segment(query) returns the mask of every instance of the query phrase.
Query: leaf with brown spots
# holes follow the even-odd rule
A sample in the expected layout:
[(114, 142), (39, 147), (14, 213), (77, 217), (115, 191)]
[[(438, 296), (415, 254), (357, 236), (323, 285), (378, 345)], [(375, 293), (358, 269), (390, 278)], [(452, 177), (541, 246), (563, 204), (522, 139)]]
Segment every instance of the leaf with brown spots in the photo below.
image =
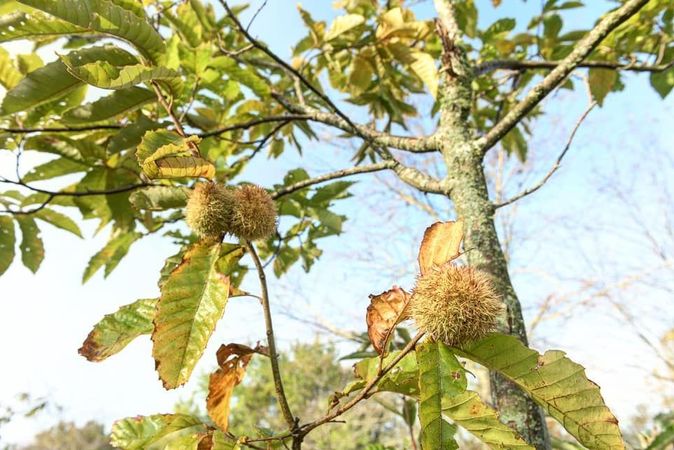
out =
[(366, 321), (368, 329), (368, 335), (373, 346), (377, 352), (381, 355), (385, 350), (392, 332), (396, 325), (407, 318), (407, 306), (411, 295), (395, 285), (391, 290), (386, 291), (378, 295), (370, 295), (371, 302), (367, 309), (366, 317)]
[(418, 259), (420, 270), (422, 275), (432, 267), (444, 264), (457, 258), (460, 254), (460, 248), (464, 230), (463, 221), (459, 219), (455, 222), (451, 221), (445, 222), (437, 222), (426, 229), (420, 247)]
[(207, 410), (209, 415), (216, 425), (223, 431), (227, 432), (230, 407), (230, 402), (233, 390), (242, 380), (247, 366), (254, 353), (268, 353), (267, 349), (259, 346), (255, 349), (239, 344), (232, 343), (227, 345), (221, 345), (217, 353), (217, 359), (219, 367), (210, 377), (209, 382), (207, 402)]
[(153, 350), (157, 370), (165, 388), (170, 389), (178, 387), (187, 381), (201, 356), (218, 321), (222, 317), (228, 298), (230, 281), (228, 276), (218, 271), (216, 262), (220, 256), (220, 243), (196, 242), (182, 256), (181, 262), (173, 267), (170, 273), (161, 285), (161, 293), (154, 322), (154, 330), (152, 334)]
[(102, 320), (96, 324), (87, 337), (79, 351), (79, 353), (90, 361), (95, 362), (101, 361), (119, 352), (134, 339), (140, 335), (152, 333), (153, 327), (152, 321), (154, 317), (158, 299), (142, 299), (122, 307), (114, 313), (104, 316)]
[(482, 401), (478, 394), (472, 391), (466, 391), (457, 395), (442, 397), (442, 414), (451, 419), (455, 423), (471, 433), (491, 448), (504, 448), (522, 450), (534, 450), (534, 447), (530, 446), (518, 435), (516, 431), (499, 421), (498, 412)]
[(591, 449), (624, 450), (624, 444), (617, 420), (606, 405), (598, 386), (586, 377), (584, 368), (571, 360), (561, 351), (549, 350), (542, 355), (522, 344), (517, 337), (498, 334), (491, 334), (481, 340), (468, 343), (457, 349), (457, 354), (468, 358), (491, 370), (498, 372), (513, 382), (544, 408), (547, 414), (559, 421), (569, 433), (573, 436), (584, 446)]

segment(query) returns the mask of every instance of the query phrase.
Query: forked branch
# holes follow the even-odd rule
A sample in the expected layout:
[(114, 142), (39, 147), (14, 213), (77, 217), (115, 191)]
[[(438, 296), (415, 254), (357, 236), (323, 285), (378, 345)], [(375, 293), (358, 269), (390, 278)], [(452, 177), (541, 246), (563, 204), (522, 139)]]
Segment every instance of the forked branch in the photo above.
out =
[(607, 15), (577, 43), (573, 51), (565, 58), (538, 84), (485, 135), (476, 141), (477, 149), (483, 153), (487, 151), (502, 138), (552, 91), (563, 82), (566, 78), (597, 46), (612, 31), (635, 14), (651, 0), (628, 0), (620, 7)]

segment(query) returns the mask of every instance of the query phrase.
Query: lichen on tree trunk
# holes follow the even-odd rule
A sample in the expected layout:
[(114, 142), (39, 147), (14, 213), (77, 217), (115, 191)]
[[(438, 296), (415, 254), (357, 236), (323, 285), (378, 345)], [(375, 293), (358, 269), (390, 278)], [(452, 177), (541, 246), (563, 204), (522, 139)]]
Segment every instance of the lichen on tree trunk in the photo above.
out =
[[(439, 15), (438, 32), (443, 43), (443, 81), (440, 93), (440, 124), (435, 135), (436, 143), (443, 156), (447, 171), (446, 182), (458, 216), (465, 221), (464, 249), (470, 264), (491, 276), (504, 305), (504, 310), (499, 319), (498, 331), (519, 337), (523, 343), (527, 343), (526, 329), (520, 305), (509, 276), (506, 260), (499, 241), (494, 221), (494, 208), (489, 198), (486, 179), (483, 167), (483, 153), (476, 144), (474, 129), (470, 121), (473, 73), (458, 42), (458, 29), (453, 20), (453, 6), (445, 0), (435, 0)], [(540, 450), (550, 449), (550, 441), (542, 409), (515, 385), (500, 375), (493, 372), (490, 377), (492, 397), (500, 415), (500, 419), (518, 431), (525, 440)]]

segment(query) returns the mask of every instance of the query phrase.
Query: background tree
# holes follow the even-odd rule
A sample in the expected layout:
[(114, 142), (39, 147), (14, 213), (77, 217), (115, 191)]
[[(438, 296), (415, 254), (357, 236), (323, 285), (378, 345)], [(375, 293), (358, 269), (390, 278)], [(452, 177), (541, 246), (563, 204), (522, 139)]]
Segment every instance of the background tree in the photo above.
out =
[[(3, 181), (33, 190), (29, 197), (11, 189), (3, 196), (9, 216), (14, 216), (23, 234), (22, 257), (27, 266), (36, 270), (43, 255), (34, 217), (79, 234), (76, 224), (49, 206), (77, 206), (85, 218), (99, 218), (101, 225), (112, 224), (111, 241), (91, 262), (84, 275), (85, 280), (102, 267), (110, 274), (135, 240), (175, 223), (180, 213), (152, 213), (184, 205), (186, 178), (204, 176), (230, 181), (269, 142), (273, 156), (281, 153), (285, 145), (301, 146), (297, 133), (318, 137), (308, 124), (314, 122), (333, 127), (363, 143), (355, 154), (357, 162), (373, 161), (312, 178), (303, 170), (291, 171), (272, 194), (282, 215), (295, 221), (259, 248), (263, 257), (274, 256), (274, 270), (278, 276), (300, 258), (307, 270), (319, 254), (315, 240), (340, 232), (343, 218), (330, 211), (332, 201), (343, 198), (349, 183), (339, 182), (316, 189), (310, 197), (304, 188), (354, 174), (391, 170), (404, 182), (419, 190), (449, 196), (465, 225), (465, 247), (468, 264), (488, 274), (507, 307), (498, 329), (526, 341), (524, 325), (493, 222), (494, 209), (508, 205), (538, 189), (552, 176), (557, 165), (537, 184), (496, 205), (490, 200), (482, 164), (485, 154), (497, 143), (522, 158), (527, 154), (524, 134), (542, 99), (559, 86), (573, 87), (568, 75), (578, 68), (589, 68), (588, 80), (595, 101), (601, 104), (609, 91), (621, 88), (618, 72), (628, 70), (651, 72), (652, 85), (664, 96), (671, 90), (671, 6), (662, 1), (627, 1), (603, 17), (590, 32), (560, 34), (563, 25), (561, 12), (582, 4), (546, 2), (541, 14), (535, 13), (526, 31), (510, 36), (516, 22), (504, 18), (485, 30), (477, 29), (477, 11), (471, 2), (436, 2), (438, 21), (417, 20), (412, 11), (399, 4), (375, 5), (369, 2), (340, 2), (346, 12), (329, 26), (301, 11), (310, 33), (296, 48), (296, 61), (288, 64), (255, 39), (224, 2), (225, 19), (195, 1), (174, 6), (151, 4), (147, 12), (127, 2), (25, 2), (52, 15), (26, 10), (7, 19), (3, 39), (84, 35), (67, 45), (84, 47), (21, 77), (21, 65), (8, 66), (3, 111), (9, 118), (7, 148), (17, 148), (18, 160), (25, 149), (56, 153), (59, 157), (22, 175), (17, 163), (17, 179)], [(113, 316), (91, 333), (82, 351), (91, 359), (102, 359), (119, 350), (134, 335), (150, 331), (153, 311), (159, 305), (153, 333), (160, 374), (167, 388), (185, 382), (217, 319), (196, 320), (204, 300), (221, 313), (230, 283), (236, 287), (246, 269), (237, 265), (243, 249), (237, 246), (206, 246), (198, 243), (166, 264), (160, 300), (146, 299), (120, 312), (140, 315), (133, 324), (142, 323), (111, 347), (102, 325), (116, 322)], [(176, 367), (161, 331), (177, 324), (161, 310), (178, 301), (180, 261), (203, 261), (203, 266), (190, 266), (189, 276), (212, 286), (217, 298), (190, 298), (190, 306), (178, 320), (195, 323), (204, 331), (198, 343), (185, 339), (182, 362)], [(493, 394), (501, 419), (539, 449), (548, 447), (542, 415), (538, 407), (499, 372), (492, 377)], [(297, 447), (314, 425), (299, 426), (285, 403), (278, 367), (262, 266), (249, 242), (243, 245), (254, 261), (263, 286), (262, 300), (279, 404)], [(426, 116), (438, 111), (438, 127), (427, 137), (390, 134), (404, 128), (417, 110), (408, 100), (421, 90), (422, 82), (438, 100)], [(363, 106), (369, 125), (358, 125), (319, 86), (322, 74), (354, 104)], [(431, 154), (445, 165), (438, 179), (398, 157), (398, 151)], [(28, 183), (59, 175), (85, 172), (76, 184), (57, 191), (36, 188)], [(132, 43), (135, 55), (117, 47), (88, 47), (88, 35), (102, 33)], [(3, 216), (2, 248), (11, 262), (15, 245), (14, 221)], [(85, 84), (115, 90), (112, 95), (80, 107)], [(226, 286), (210, 281), (212, 271), (231, 276)], [(173, 229), (170, 233), (179, 243), (190, 244), (193, 238)], [(245, 365), (248, 354), (238, 354), (237, 364)], [(124, 121), (130, 110), (136, 110), (133, 123)], [(146, 131), (169, 126), (173, 131)], [(442, 421), (439, 435), (447, 435)], [(145, 81), (149, 89), (134, 86)], [(300, 235), (301, 246), (291, 244)], [(378, 377), (386, 375), (380, 363)], [(172, 182), (150, 181), (167, 178)]]

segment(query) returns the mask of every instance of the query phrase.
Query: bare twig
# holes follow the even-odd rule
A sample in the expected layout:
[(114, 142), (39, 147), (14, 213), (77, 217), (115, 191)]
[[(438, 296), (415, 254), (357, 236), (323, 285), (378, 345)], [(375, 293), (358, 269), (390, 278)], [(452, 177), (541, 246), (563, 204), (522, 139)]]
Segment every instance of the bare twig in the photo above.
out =
[(608, 34), (639, 11), (650, 0), (628, 0), (611, 13), (605, 15), (603, 19), (577, 43), (573, 51), (556, 66), (540, 83), (533, 87), (525, 97), (502, 118), (487, 134), (476, 141), (476, 148), (483, 153), (487, 151), (513, 128), (525, 116), (535, 107), (553, 90), (563, 82), (566, 78), (599, 44)]
[(286, 114), (284, 115), (263, 117), (236, 124), (229, 125), (209, 131), (197, 134), (198, 137), (205, 138), (215, 136), (228, 132), (248, 129), (261, 124), (276, 122), (306, 121), (311, 119), (311, 117), (305, 114)]
[(500, 203), (494, 204), (494, 208), (497, 209), (511, 204), (539, 190), (553, 175), (560, 167), (561, 163), (571, 146), (579, 128), (583, 122), (597, 103), (593, 101), (577, 121), (569, 137), (565, 146), (553, 165), (546, 175), (537, 183), (533, 186)]
[(290, 409), (284, 390), (279, 368), (278, 357), (275, 340), (266, 278), (262, 264), (252, 243), (248, 241), (244, 241), (244, 245), (251, 256), (257, 270), (261, 288), (261, 296), (266, 328), (267, 342), (277, 399), (283, 416), (293, 437), (297, 429), (297, 423)]
[[(167, 100), (161, 90), (158, 83), (154, 80), (150, 82), (155, 92), (159, 102), (166, 111), (173, 123), (176, 131), (183, 138), (187, 137), (179, 119), (175, 114), (173, 107), (172, 100)], [(196, 143), (190, 140), (188, 143), (192, 156), (196, 157), (200, 157), (200, 152)]]

